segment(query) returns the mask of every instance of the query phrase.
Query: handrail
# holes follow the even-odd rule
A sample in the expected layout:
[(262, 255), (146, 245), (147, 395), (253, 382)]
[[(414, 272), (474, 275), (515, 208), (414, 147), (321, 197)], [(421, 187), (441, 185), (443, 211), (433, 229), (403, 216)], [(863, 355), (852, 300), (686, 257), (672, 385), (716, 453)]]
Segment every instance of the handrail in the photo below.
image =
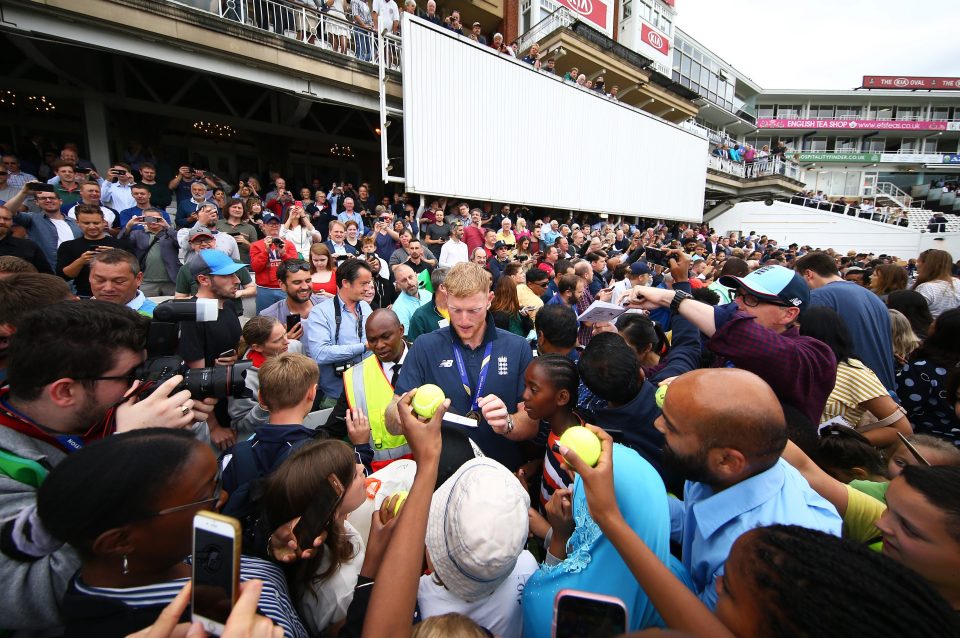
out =
[(801, 182), (801, 170), (798, 164), (790, 160), (786, 160), (773, 156), (758, 157), (753, 163), (738, 162), (712, 154), (708, 154), (706, 163), (709, 168), (745, 179), (781, 175)]
[[(892, 207), (878, 207), (868, 210), (863, 210), (857, 205), (843, 205), (825, 200), (819, 200), (798, 195), (793, 195), (786, 203), (815, 209), (838, 214), (903, 226), (910, 226), (906, 211)], [(906, 220), (908, 224), (903, 224), (901, 220)]]
[[(223, 18), (241, 23), (249, 27), (271, 32), (353, 58), (360, 62), (376, 64), (380, 54), (379, 41), (374, 31), (365, 29), (350, 20), (339, 9), (326, 12), (302, 3), (296, 6), (276, 0), (218, 0), (213, 11)], [(400, 39), (387, 33), (385, 41), (387, 66), (395, 71), (400, 69)], [(179, 0), (196, 8), (204, 9), (189, 0)], [(303, 0), (308, 4), (322, 4), (322, 0)], [(332, 11), (344, 16), (335, 15)]]
[(896, 202), (900, 208), (910, 208), (913, 203), (913, 198), (908, 195), (903, 191), (899, 189), (896, 185), (889, 182), (877, 182), (876, 188), (876, 197), (883, 195), (892, 201)]
[(565, 6), (559, 6), (557, 9), (542, 19), (516, 40), (516, 51), (518, 55), (529, 48), (533, 43), (538, 41), (558, 28), (566, 28), (573, 24), (577, 19)]

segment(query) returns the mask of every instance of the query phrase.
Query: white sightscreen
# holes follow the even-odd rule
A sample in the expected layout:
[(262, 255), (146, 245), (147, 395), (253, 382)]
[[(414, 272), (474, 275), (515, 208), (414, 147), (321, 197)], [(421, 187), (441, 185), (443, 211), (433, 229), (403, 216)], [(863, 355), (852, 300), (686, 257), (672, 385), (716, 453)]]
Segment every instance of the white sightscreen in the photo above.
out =
[(499, 201), (530, 206), (700, 221), (703, 208), (707, 141), (668, 123), (536, 71), (524, 63), (498, 55), (451, 32), (404, 14), (402, 49), (405, 173), (407, 191), (459, 198)]

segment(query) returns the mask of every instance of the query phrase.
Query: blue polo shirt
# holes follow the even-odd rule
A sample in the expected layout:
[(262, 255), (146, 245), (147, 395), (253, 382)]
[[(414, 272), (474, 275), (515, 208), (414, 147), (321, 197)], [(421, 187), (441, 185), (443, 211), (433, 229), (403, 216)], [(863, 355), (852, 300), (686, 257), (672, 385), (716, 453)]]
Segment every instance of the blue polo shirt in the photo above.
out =
[[(395, 392), (399, 395), (427, 383), (437, 384), (451, 401), (450, 411), (465, 416), (470, 410), (472, 397), (468, 396), (463, 386), (453, 352), (454, 346), (461, 349), (471, 389), (475, 391), (485, 349), (488, 343), (493, 343), (487, 375), (482, 395), (494, 394), (502, 398), (509, 412), (516, 413), (518, 404), (522, 402), (525, 369), (532, 360), (532, 353), (528, 342), (521, 337), (495, 327), (492, 315), (488, 313), (483, 341), (476, 349), (465, 346), (452, 326), (419, 336), (412, 345), (402, 368)], [(466, 433), (486, 455), (491, 457), (515, 472), (523, 462), (519, 443), (509, 440), (493, 431), (482, 419), (477, 428), (463, 427)]]
[(840, 536), (842, 521), (834, 506), (814, 491), (800, 473), (780, 458), (771, 468), (718, 492), (705, 483), (686, 481), (683, 502), (673, 497), (669, 498), (672, 541), (682, 543), (682, 561), (693, 581), (696, 595), (713, 611), (717, 605), (716, 578), (724, 573), (724, 564), (735, 541), (744, 533), (754, 528), (775, 525), (796, 525)]

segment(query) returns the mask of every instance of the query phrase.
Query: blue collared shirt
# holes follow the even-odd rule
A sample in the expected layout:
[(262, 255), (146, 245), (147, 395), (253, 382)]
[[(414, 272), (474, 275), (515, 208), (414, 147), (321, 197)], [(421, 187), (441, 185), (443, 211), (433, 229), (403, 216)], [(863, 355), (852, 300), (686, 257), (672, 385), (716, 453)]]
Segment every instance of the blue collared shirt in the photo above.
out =
[(697, 595), (712, 611), (717, 605), (716, 578), (724, 573), (724, 565), (734, 542), (744, 533), (754, 528), (777, 524), (801, 526), (840, 536), (842, 520), (833, 506), (813, 490), (801, 474), (781, 458), (776, 464), (767, 470), (720, 492), (703, 483), (686, 481), (683, 502), (670, 497), (671, 531), (672, 540), (682, 544), (682, 561), (692, 578)]
[(351, 214), (346, 211), (339, 213), (338, 220), (344, 224), (348, 221), (355, 221), (358, 225), (358, 233), (361, 237), (365, 234), (365, 230), (362, 217), (358, 211), (354, 210)]
[[(343, 390), (343, 379), (335, 374), (334, 369), (337, 364), (356, 363), (360, 361), (365, 351), (366, 342), (364, 321), (372, 314), (372, 307), (365, 301), (357, 302), (357, 308), (360, 313), (360, 317), (347, 310), (339, 294), (332, 298), (324, 300), (312, 309), (307, 319), (303, 321), (304, 333), (304, 341), (309, 355), (319, 364), (320, 372), (319, 387), (326, 397), (339, 398)], [(341, 312), (341, 322), (338, 341), (335, 339), (336, 325), (334, 302), (340, 304)], [(360, 331), (358, 339), (358, 320), (360, 324)]]
[(418, 298), (411, 295), (402, 290), (391, 307), (403, 326), (405, 334), (409, 334), (412, 316), (421, 307), (429, 303), (432, 299), (432, 294), (426, 290), (418, 290)]

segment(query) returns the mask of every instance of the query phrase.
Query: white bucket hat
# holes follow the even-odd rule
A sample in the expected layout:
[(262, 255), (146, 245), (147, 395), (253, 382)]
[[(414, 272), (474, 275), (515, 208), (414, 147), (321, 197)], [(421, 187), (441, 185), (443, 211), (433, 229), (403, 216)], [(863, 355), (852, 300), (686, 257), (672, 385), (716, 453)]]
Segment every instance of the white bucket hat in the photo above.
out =
[(528, 521), (529, 497), (515, 476), (501, 464), (489, 458), (476, 458), (467, 462), (435, 491), (432, 499), (426, 535), (426, 546), (435, 571), (446, 587), (457, 597), (467, 602), (473, 602), (491, 594), (511, 573), (528, 539)]

